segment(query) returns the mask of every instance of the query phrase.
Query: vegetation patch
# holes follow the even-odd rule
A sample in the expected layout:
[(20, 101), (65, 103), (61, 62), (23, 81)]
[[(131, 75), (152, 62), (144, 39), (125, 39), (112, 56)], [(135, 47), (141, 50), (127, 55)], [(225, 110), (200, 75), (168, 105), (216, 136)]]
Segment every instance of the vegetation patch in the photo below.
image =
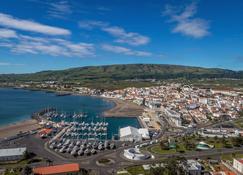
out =
[(11, 83), (20, 84), (24, 82), (32, 82), (33, 88), (35, 88), (35, 82), (54, 81), (60, 84), (71, 85), (81, 85), (85, 87), (95, 88), (100, 89), (122, 89), (128, 87), (142, 87), (156, 85), (161, 82), (166, 80), (171, 81), (169, 80), (185, 83), (187, 80), (189, 84), (199, 85), (199, 86), (203, 84), (206, 87), (210, 86), (219, 87), (230, 87), (234, 86), (238, 88), (243, 86), (243, 71), (234, 71), (223, 69), (217, 69), (174, 65), (145, 64), (128, 64), (126, 65), (93, 66), (77, 68), (55, 71), (44, 71), (36, 73), (30, 74), (10, 74), (0, 75), (0, 83), (11, 82)]

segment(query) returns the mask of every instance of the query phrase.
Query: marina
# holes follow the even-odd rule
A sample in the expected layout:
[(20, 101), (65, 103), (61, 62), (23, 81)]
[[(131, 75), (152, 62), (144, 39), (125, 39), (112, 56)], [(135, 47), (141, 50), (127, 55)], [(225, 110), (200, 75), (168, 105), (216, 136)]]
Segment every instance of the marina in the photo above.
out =
[[(1, 128), (5, 128), (1, 133), (3, 137), (10, 136), (17, 134), (21, 131), (32, 130), (32, 122), (23, 122), (30, 124), (27, 126), (26, 124), (22, 126), (23, 121), (31, 120), (31, 115), (40, 110), (48, 107), (52, 107), (61, 113), (65, 114), (66, 116), (65, 120), (73, 121), (71, 120), (70, 115), (77, 114), (75, 118), (74, 116), (75, 121), (81, 122), (91, 123), (92, 121), (95, 123), (100, 122), (104, 122), (108, 123), (107, 132), (107, 136), (101, 136), (110, 139), (114, 136), (117, 136), (119, 128), (127, 126), (128, 124), (135, 127), (141, 127), (136, 117), (113, 117), (104, 119), (103, 112), (110, 109), (114, 107), (114, 103), (108, 101), (108, 100), (96, 97), (88, 96), (73, 95), (63, 96), (56, 96), (55, 93), (47, 93), (44, 91), (31, 91), (22, 89), (4, 88), (0, 88), (0, 95), (1, 99), (0, 104), (0, 118)], [(60, 117), (53, 118), (53, 120), (60, 121), (64, 119)], [(14, 130), (7, 130), (8, 127), (14, 128)], [(82, 114), (85, 115), (81, 117), (77, 115)]]
[[(97, 116), (95, 121), (90, 119), (86, 114), (82, 113), (76, 114), (76, 113), (72, 115), (63, 113), (58, 113), (55, 109), (51, 108), (52, 109), (46, 109), (34, 115), (40, 116), (37, 118), (42, 121), (40, 123), (44, 129), (46, 127), (45, 131), (49, 129), (51, 132), (42, 132), (43, 130), (39, 132), (40, 137), (44, 139), (47, 138), (50, 140), (47, 142), (49, 149), (65, 156), (75, 156), (73, 157), (82, 156), (88, 156), (96, 154), (102, 151), (111, 149), (111, 150), (116, 148), (115, 137), (108, 138), (107, 130), (108, 132), (109, 123), (105, 121), (105, 118)], [(99, 121), (97, 120), (99, 117)]]
[[(60, 128), (61, 127), (67, 127), (68, 125), (68, 128), (63, 136), (64, 138), (71, 139), (77, 139), (98, 140), (102, 140), (107, 139), (107, 135), (108, 127), (109, 123), (105, 121), (105, 119), (106, 118), (97, 116), (96, 119), (95, 123), (92, 118), (92, 122), (89, 122), (90, 119), (86, 115), (82, 113), (78, 114), (69, 115), (62, 113), (58, 113), (54, 111), (53, 111), (45, 113), (42, 117), (46, 119), (47, 119), (46, 124), (54, 126), (52, 125), (58, 124)], [(41, 122), (45, 123), (44, 121)]]

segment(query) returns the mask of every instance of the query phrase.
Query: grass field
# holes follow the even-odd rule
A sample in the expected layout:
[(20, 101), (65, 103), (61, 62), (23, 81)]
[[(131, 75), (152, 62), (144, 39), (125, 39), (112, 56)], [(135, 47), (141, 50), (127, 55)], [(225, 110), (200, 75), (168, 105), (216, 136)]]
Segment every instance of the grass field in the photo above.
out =
[(232, 161), (234, 158), (239, 159), (243, 158), (243, 154), (225, 154), (227, 155), (222, 155), (221, 158), (223, 160), (227, 160)]
[(201, 141), (203, 141), (208, 144), (216, 146), (215, 147), (215, 149), (228, 148), (234, 147), (233, 146), (233, 144), (231, 138), (201, 138), (201, 137), (197, 135), (195, 136), (190, 136), (179, 138), (175, 141), (176, 145), (176, 149), (162, 149), (160, 145), (161, 144), (152, 145), (154, 146), (147, 147), (140, 149), (143, 150), (148, 151), (155, 154), (168, 154), (183, 153), (191, 151), (196, 151), (196, 145)]
[(176, 153), (176, 149), (165, 150), (161, 149), (160, 145), (156, 145), (152, 147), (151, 147), (150, 151), (153, 153), (160, 154), (171, 154)]
[(130, 175), (136, 175), (141, 174), (145, 175), (149, 173), (145, 171), (142, 166), (131, 166), (133, 167), (129, 167), (125, 169), (129, 172)]

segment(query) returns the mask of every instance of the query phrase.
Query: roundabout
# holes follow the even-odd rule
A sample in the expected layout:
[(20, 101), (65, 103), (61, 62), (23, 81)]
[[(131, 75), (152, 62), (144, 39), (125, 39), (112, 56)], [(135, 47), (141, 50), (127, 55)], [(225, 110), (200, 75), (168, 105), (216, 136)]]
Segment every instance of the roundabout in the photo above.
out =
[(108, 158), (102, 158), (98, 160), (97, 159), (96, 164), (99, 166), (107, 166), (112, 165), (116, 162), (112, 159)]
[(152, 155), (144, 153), (140, 152), (139, 148), (127, 148), (129, 149), (125, 149), (124, 152), (124, 157), (130, 160), (146, 160), (152, 157), (150, 156)]

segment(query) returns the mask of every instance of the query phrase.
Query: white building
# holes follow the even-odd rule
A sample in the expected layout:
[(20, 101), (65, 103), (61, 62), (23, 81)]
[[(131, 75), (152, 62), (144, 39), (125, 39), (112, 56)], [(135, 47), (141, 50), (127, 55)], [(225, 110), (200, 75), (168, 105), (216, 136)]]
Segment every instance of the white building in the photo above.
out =
[(208, 103), (208, 99), (206, 98), (199, 98), (199, 103), (207, 105), (206, 104)]
[(175, 125), (175, 126), (180, 127), (182, 124), (181, 118), (181, 114), (176, 112), (177, 111), (175, 111), (168, 109), (167, 110), (165, 107), (164, 112), (167, 117), (168, 121), (169, 121)]
[(26, 153), (26, 148), (24, 147), (22, 148), (16, 148), (4, 149), (0, 149), (0, 161), (10, 161), (21, 160), (23, 158), (25, 151)]
[(120, 140), (123, 141), (129, 141), (134, 142), (132, 141), (137, 142), (142, 141), (142, 139), (148, 139), (150, 138), (149, 135), (148, 129), (143, 128), (139, 129), (129, 126), (127, 127), (121, 128), (119, 132)]
[(150, 139), (149, 133), (148, 129), (144, 128), (139, 128), (138, 131), (140, 135), (141, 133), (142, 139)]
[(236, 129), (234, 130), (230, 130), (218, 128), (214, 128), (216, 129), (202, 129), (198, 131), (199, 132), (197, 133), (203, 137), (212, 137), (210, 138), (216, 137), (220, 138), (227, 137), (225, 138), (232, 137), (238, 137), (240, 135), (240, 131)]
[(243, 159), (234, 159), (233, 162), (233, 166), (238, 172), (243, 173)]
[(187, 173), (187, 174), (192, 175), (201, 175), (202, 171), (202, 166), (198, 161), (194, 160), (187, 160), (186, 164), (185, 164), (184, 168)]
[(141, 153), (139, 149), (137, 148), (128, 148), (130, 149), (125, 149), (124, 152), (124, 157), (128, 158), (126, 159), (137, 160), (145, 160), (151, 157), (149, 156), (151, 155)]

